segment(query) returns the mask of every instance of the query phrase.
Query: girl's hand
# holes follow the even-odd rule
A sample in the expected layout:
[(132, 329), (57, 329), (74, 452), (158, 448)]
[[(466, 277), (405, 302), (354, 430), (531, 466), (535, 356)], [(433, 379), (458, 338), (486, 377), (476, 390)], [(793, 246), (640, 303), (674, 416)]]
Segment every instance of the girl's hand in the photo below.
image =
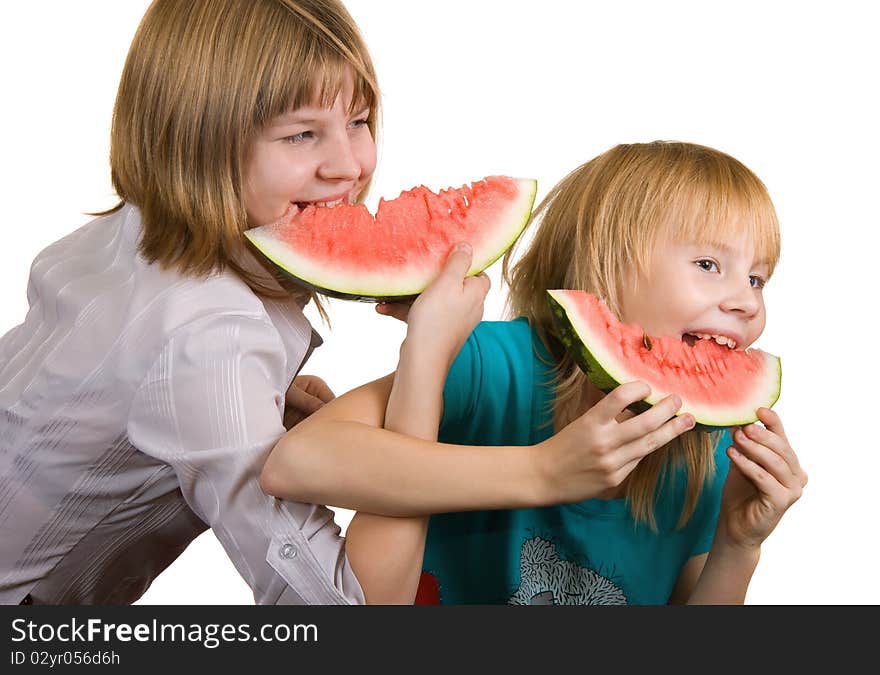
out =
[(482, 318), (484, 302), (490, 286), (489, 278), (483, 273), (470, 277), (466, 276), (472, 261), (472, 250), (469, 244), (459, 244), (451, 252), (441, 273), (412, 304), (407, 317), (408, 327), (403, 349), (409, 350), (416, 349), (420, 355), (438, 355), (447, 368), (455, 358), (467, 338)]
[(288, 430), (319, 409), (326, 403), (332, 400), (336, 397), (324, 380), (316, 376), (310, 375), (302, 375), (294, 378), (286, 393), (283, 424)]
[(376, 305), (376, 312), (384, 316), (390, 316), (399, 320), (405, 323), (408, 321), (408, 315), (413, 301), (407, 302), (399, 302), (393, 303), (381, 302)]
[(661, 447), (694, 426), (694, 417), (689, 414), (673, 417), (682, 405), (679, 396), (668, 397), (637, 416), (627, 416), (627, 407), (649, 395), (650, 387), (643, 382), (637, 381), (619, 385), (591, 408), (552, 437), (542, 443), (536, 456), (541, 465), (538, 470), (544, 475), (552, 494), (538, 496), (543, 502), (547, 496), (557, 503), (574, 502), (598, 496), (610, 489), (620, 485), (642, 458)]
[(779, 417), (776, 413), (766, 408), (760, 408), (756, 413), (765, 426), (751, 424), (731, 430), (734, 444), (727, 450), (731, 461), (729, 473), (722, 492), (721, 510), (716, 538), (721, 538), (721, 542), (741, 548), (757, 549), (775, 527), (787, 509), (799, 499), (807, 482), (807, 477), (790, 445)]

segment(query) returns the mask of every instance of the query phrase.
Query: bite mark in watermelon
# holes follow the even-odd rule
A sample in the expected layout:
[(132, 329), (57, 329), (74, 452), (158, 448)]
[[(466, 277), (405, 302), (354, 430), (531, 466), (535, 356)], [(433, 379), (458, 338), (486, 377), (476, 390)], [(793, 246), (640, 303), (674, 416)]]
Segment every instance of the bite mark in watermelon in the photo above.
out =
[(781, 362), (778, 357), (758, 349), (734, 350), (710, 340), (698, 341), (692, 346), (673, 336), (648, 336), (637, 324), (622, 324), (600, 299), (588, 292), (573, 290), (549, 290), (549, 300), (562, 341), (573, 354), (580, 367), (596, 387), (607, 393), (622, 383), (637, 380), (647, 383), (651, 389), (649, 397), (632, 408), (637, 412), (645, 410), (671, 394), (677, 394), (683, 400), (678, 415), (693, 414), (698, 428), (709, 431), (756, 422), (758, 407), (770, 408), (779, 398), (781, 387)]
[(491, 176), (465, 186), (442, 190), (437, 194), (422, 186), (405, 191), (393, 200), (380, 199), (375, 217), (363, 204), (326, 207), (309, 206), (274, 223), (248, 230), (244, 233), (257, 249), (294, 281), (331, 297), (368, 301), (398, 301), (419, 295), (439, 273), (453, 247), (460, 242), (469, 242), (473, 249), (473, 260), (469, 275), (479, 274), (500, 257), (515, 242), (529, 220), (537, 189), (536, 180)]

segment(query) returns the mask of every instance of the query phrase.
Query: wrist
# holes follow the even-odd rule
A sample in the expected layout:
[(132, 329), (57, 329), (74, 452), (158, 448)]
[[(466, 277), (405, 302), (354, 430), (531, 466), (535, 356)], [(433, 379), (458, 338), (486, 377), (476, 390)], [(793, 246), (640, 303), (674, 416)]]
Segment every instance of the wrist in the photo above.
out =
[(490, 503), (485, 508), (492, 509), (512, 509), (535, 508), (549, 505), (555, 495), (540, 468), (540, 447), (534, 446), (505, 446), (503, 451), (506, 456), (500, 461), (497, 455), (501, 448), (484, 448), (492, 451), (488, 454), (482, 453), (489, 463), (482, 463), (482, 473), (476, 469), (472, 474), (490, 476), (482, 485), (483, 495), (491, 494)]
[(724, 561), (728, 565), (734, 565), (739, 568), (754, 570), (759, 562), (761, 553), (761, 549), (760, 545), (746, 545), (730, 541), (719, 532), (713, 541), (709, 554), (709, 558), (716, 558)]
[(431, 376), (438, 377), (444, 382), (453, 359), (445, 350), (437, 349), (420, 340), (413, 340), (408, 336), (402, 342), (399, 354), (398, 367), (398, 373), (402, 370), (416, 372), (423, 376)]
[(554, 498), (558, 501), (559, 487), (555, 481), (551, 466), (547, 461), (548, 453), (543, 442), (533, 445), (523, 447), (524, 463), (526, 474), (524, 478), (525, 493), (529, 502), (528, 506), (534, 508), (538, 507), (549, 506), (555, 503)]

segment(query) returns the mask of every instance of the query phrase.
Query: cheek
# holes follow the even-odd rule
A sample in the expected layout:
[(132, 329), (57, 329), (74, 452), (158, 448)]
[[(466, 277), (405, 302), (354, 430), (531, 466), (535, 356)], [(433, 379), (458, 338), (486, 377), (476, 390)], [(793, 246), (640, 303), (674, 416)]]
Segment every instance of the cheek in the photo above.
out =
[(249, 164), (244, 177), (244, 204), (252, 223), (260, 225), (272, 222), (282, 216), (291, 201), (301, 196), (305, 180), (301, 166), (290, 162), (276, 161), (280, 158), (268, 154)]
[(249, 212), (258, 206), (264, 199), (266, 176), (267, 172), (265, 167), (266, 159), (264, 155), (258, 153), (247, 161), (243, 174), (243, 192), (245, 205)]
[(763, 302), (754, 320), (754, 339), (757, 339), (763, 332), (766, 325), (766, 312)]
[(699, 288), (689, 284), (687, 278), (679, 278), (677, 283), (662, 283), (654, 286), (644, 299), (644, 310), (652, 319), (657, 335), (677, 335), (685, 329), (691, 327), (700, 322), (710, 303), (707, 298), (701, 296)]
[(643, 286), (637, 291), (626, 292), (621, 303), (621, 319), (623, 323), (639, 325), (641, 329), (652, 335), (662, 335), (666, 333), (670, 315), (670, 306), (664, 302), (658, 302), (652, 288), (647, 288)]
[(355, 155), (360, 166), (362, 175), (366, 178), (372, 175), (377, 165), (377, 151), (375, 143), (372, 137), (369, 133), (363, 133), (364, 138), (357, 143), (355, 147)]
[(257, 173), (247, 174), (243, 195), (244, 205), (250, 221), (252, 225), (262, 225), (274, 221), (282, 215), (289, 202), (278, 184), (277, 177), (274, 182), (264, 175)]

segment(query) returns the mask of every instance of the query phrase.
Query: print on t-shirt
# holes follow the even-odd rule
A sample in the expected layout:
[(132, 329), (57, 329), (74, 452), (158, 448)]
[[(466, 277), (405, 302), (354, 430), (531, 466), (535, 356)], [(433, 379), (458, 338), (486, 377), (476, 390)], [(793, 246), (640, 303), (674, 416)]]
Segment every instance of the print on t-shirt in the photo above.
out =
[(554, 543), (539, 537), (533, 537), (523, 543), (520, 560), (521, 582), (519, 587), (507, 602), (513, 605), (623, 605), (628, 602), (623, 590), (612, 581), (593, 570), (580, 566), (573, 562), (561, 559)]

